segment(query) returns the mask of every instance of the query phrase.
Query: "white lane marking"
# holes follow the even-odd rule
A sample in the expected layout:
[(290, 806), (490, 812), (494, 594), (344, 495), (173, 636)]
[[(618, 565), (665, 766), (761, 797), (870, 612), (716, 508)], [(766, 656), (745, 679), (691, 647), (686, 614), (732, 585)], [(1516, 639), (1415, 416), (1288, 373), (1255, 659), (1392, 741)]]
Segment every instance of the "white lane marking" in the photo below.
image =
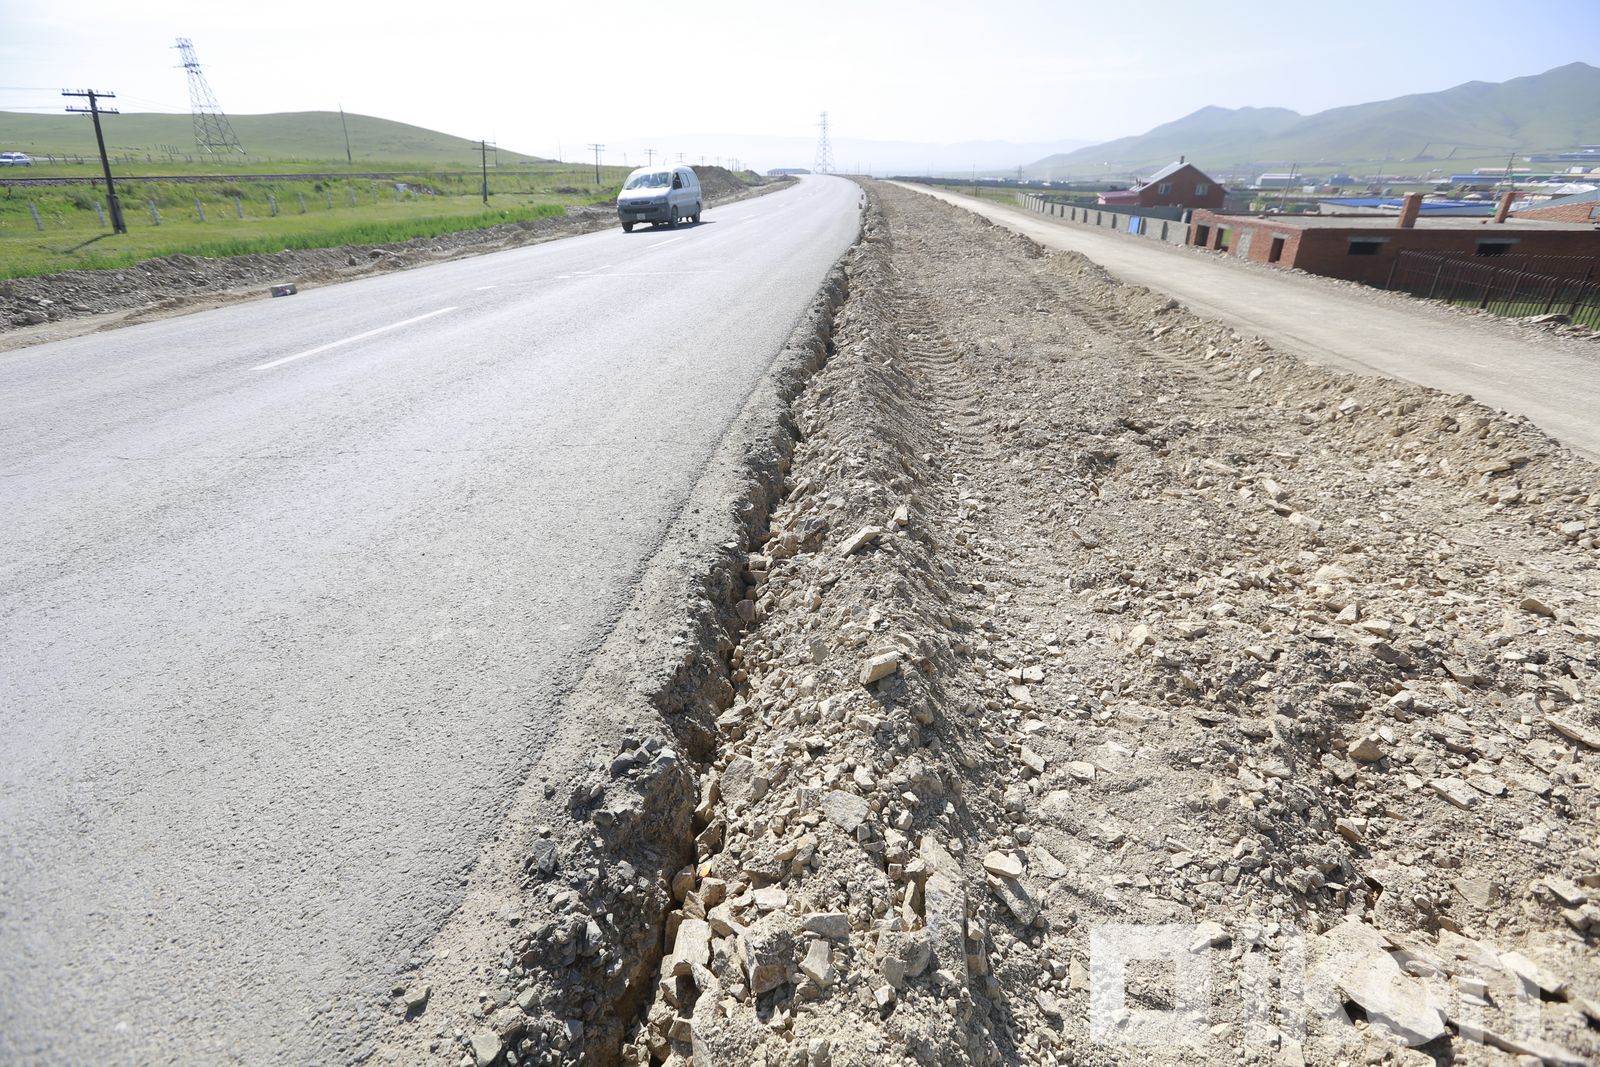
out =
[(260, 371), (270, 369), (345, 345), (357, 342), (456, 310), (456, 305), (440, 309), (399, 322), (367, 331), (363, 333), (319, 346), (302, 352), (255, 366), (251, 370)]
[(574, 272), (575, 275), (580, 276), (596, 273), (610, 268), (614, 264), (605, 264), (590, 269)]
[(499, 286), (492, 284), (488, 285), (476, 287), (475, 291), (485, 291), (494, 289)]
[(646, 272), (642, 271), (632, 272), (617, 272), (606, 276), (615, 278), (632, 277), (692, 276), (719, 274), (724, 272), (719, 270), (703, 270), (701, 271), (660, 271)]
[[(689, 276), (708, 275), (724, 273), (722, 270), (657, 271), (616, 271), (603, 276), (607, 278), (650, 277), (673, 276)], [(602, 276), (589, 274), (571, 274), (567, 275), (557, 275), (545, 280), (593, 280)]]
[(665, 246), (688, 238), (690, 234), (685, 234), (680, 236), (661, 241), (642, 251), (640, 254), (645, 254)]

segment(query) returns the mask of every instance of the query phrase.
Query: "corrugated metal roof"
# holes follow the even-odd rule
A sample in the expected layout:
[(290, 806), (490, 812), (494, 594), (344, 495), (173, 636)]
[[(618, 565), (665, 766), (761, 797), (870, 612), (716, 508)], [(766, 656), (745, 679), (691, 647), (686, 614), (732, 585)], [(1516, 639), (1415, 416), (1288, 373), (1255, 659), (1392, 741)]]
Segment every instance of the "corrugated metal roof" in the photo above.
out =
[(1187, 166), (1193, 166), (1183, 162), (1174, 162), (1159, 170), (1147, 179), (1145, 184), (1152, 184), (1168, 177)]
[(1545, 201), (1525, 210), (1537, 210), (1600, 201), (1600, 188), (1597, 188), (1567, 196), (1559, 197)]
[[(1422, 213), (1450, 211), (1459, 211), (1469, 209), (1480, 210), (1486, 214), (1492, 214), (1495, 205), (1493, 201), (1473, 201), (1434, 199), (1426, 199), (1421, 202), (1420, 209)], [(1402, 208), (1403, 198), (1369, 197), (1345, 197), (1343, 198), (1321, 198), (1318, 203), (1339, 207), (1364, 208)]]

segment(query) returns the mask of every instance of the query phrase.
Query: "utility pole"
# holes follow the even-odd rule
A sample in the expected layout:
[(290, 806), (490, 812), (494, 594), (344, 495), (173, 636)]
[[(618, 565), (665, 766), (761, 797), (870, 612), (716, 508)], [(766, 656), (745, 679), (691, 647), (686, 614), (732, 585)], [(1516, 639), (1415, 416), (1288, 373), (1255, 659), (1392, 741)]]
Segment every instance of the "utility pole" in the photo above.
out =
[(588, 146), (595, 154), (595, 181), (597, 188), (601, 186), (600, 166), (601, 154), (605, 147), (603, 144), (590, 143)]
[(345, 114), (342, 107), (342, 101), (339, 105), (339, 110), (343, 132), (347, 153), (347, 163), (353, 166), (353, 156), (351, 150)]
[(118, 114), (118, 109), (101, 109), (98, 104), (99, 99), (115, 99), (115, 93), (84, 90), (82, 91), (62, 91), (64, 97), (86, 98), (89, 104), (88, 108), (70, 107), (66, 109), (69, 113), (88, 113), (92, 117), (107, 188), (107, 197), (114, 233), (126, 234), (127, 230), (120, 204), (115, 191), (100, 121), (100, 114)]
[(480, 142), (482, 174), (482, 203), (487, 207), (489, 203), (489, 187), (487, 162), (488, 152), (488, 144), (486, 140)]
[(657, 150), (653, 148), (646, 148), (647, 158), (647, 166), (653, 166), (653, 157)]

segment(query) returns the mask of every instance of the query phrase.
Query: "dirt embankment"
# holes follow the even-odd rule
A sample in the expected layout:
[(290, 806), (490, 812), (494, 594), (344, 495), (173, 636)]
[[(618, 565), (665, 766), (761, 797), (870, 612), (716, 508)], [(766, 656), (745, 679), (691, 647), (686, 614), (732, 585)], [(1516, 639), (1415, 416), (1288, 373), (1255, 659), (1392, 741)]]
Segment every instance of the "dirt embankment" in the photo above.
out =
[[(565, 216), (502, 225), (377, 246), (348, 246), (218, 258), (169, 255), (120, 269), (69, 271), (51, 275), (0, 281), (0, 350), (52, 340), (93, 330), (264, 296), (271, 285), (289, 283), (310, 287), (472, 255), (505, 250), (606, 228), (617, 223), (615, 212), (609, 204), (567, 209)], [(774, 179), (753, 186), (721, 167), (698, 168), (709, 205), (716, 206), (782, 188), (793, 179)]]
[[(1596, 1056), (1597, 886), (1594, 699), (1600, 620), (1600, 476), (1525, 423), (1430, 390), (1314, 369), (1196, 318), (1159, 295), (1115, 284), (1080, 256), (1052, 256), (969, 215), (881, 186), (829, 363), (798, 402), (802, 442), (751, 577), (756, 623), (732, 654), (743, 676), (710, 786), (718, 794), (657, 999), (635, 1049), (696, 1062), (1135, 1063), (1152, 1054), (1143, 1011), (1177, 1013), (1153, 1047), (1184, 1047), (1184, 1060), (1510, 1062), (1515, 1051), (1573, 1064)], [(1210, 999), (1189, 1000), (1204, 975)]]
[[(966, 212), (875, 184), (863, 240), (844, 266), (849, 298), (832, 317), (828, 360), (789, 404), (797, 444), (771, 439), (729, 543), (697, 580), (692, 557), (666, 570), (699, 599), (679, 622), (632, 611), (581, 688), (618, 723), (591, 766), (538, 783), (559, 818), (506, 837), (525, 878), (499, 916), (484, 902), (466, 926), (504, 948), (492, 963), (463, 954), (448, 997), (427, 1001), (427, 971), (396, 988), (401, 1041), (459, 1062), (741, 1065), (1254, 1063), (1575, 1064), (1600, 1058), (1600, 859), (1596, 679), (1600, 664), (1600, 472), (1526, 424), (1454, 395), (1313, 368), (1192, 315), (1161, 295), (1116, 283), (1079, 255), (1053, 255)], [(671, 644), (659, 662), (626, 653)], [(670, 603), (665, 585), (640, 604)]]

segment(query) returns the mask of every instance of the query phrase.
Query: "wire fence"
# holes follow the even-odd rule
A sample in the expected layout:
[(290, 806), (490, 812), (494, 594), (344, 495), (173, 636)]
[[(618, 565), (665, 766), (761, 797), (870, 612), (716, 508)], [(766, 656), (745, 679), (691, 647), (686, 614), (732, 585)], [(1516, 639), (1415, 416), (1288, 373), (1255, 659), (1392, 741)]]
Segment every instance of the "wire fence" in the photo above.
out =
[(1600, 257), (1509, 255), (1489, 257), (1407, 251), (1397, 253), (1385, 288), (1461, 306), (1478, 308), (1506, 316), (1566, 315), (1575, 323), (1600, 328)]

